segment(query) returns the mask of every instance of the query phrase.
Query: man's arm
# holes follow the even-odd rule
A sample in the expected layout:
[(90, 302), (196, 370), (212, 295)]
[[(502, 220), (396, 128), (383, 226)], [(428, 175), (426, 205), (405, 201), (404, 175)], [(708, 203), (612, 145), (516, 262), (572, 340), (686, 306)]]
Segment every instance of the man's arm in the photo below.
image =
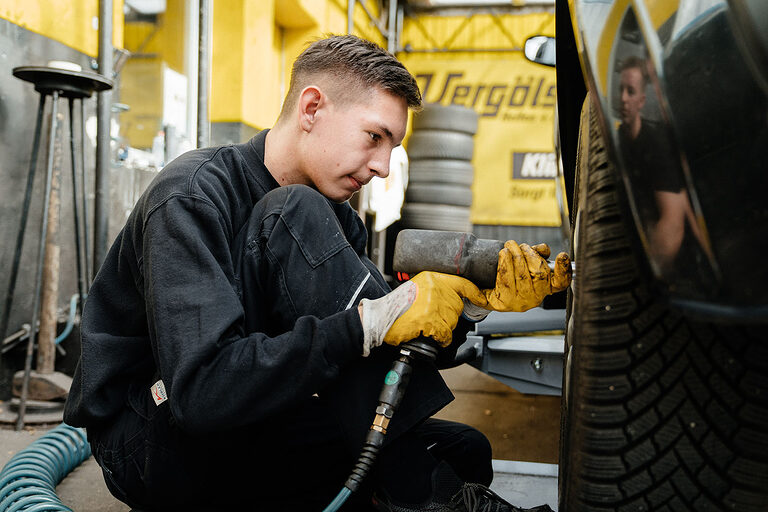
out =
[(310, 396), (337, 375), (341, 366), (360, 356), (362, 349), (362, 328), (355, 308), (320, 319), (308, 316), (299, 318), (292, 331), (273, 337), (260, 333), (245, 334), (242, 327), (245, 313), (234, 287), (234, 274), (229, 242), (218, 211), (206, 200), (179, 196), (169, 200), (151, 214), (145, 224), (143, 259), (144, 287), (150, 336), (160, 376), (164, 383), (174, 417), (181, 427), (190, 431), (203, 432), (219, 428), (223, 423), (232, 428), (262, 420), (279, 410)]
[(654, 192), (659, 214), (659, 218), (652, 230), (650, 239), (652, 252), (658, 257), (665, 268), (673, 261), (680, 249), (684, 236), (687, 210), (690, 209), (687, 194), (684, 190), (677, 192), (659, 190)]

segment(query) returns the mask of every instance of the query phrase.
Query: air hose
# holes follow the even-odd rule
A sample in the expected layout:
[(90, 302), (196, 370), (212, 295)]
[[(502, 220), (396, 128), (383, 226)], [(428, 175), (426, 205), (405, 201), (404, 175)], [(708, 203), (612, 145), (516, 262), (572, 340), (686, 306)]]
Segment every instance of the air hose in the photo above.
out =
[(400, 354), (385, 377), (374, 419), (369, 430), (358, 460), (344, 486), (331, 503), (322, 512), (335, 512), (342, 506), (351, 494), (357, 490), (374, 463), (384, 440), (389, 424), (405, 393), (412, 370), (412, 361), (417, 358), (428, 360), (434, 360), (437, 355), (437, 349), (432, 341), (427, 338), (420, 338), (400, 345)]
[(63, 480), (65, 476), (90, 456), (91, 451), (84, 431), (62, 423), (39, 438), (27, 447), (18, 452), (0, 471), (0, 511), (14, 512), (73, 511), (62, 503), (55, 492), (56, 485)]
[(71, 296), (69, 308), (68, 319), (64, 329), (59, 336), (55, 337), (54, 344), (58, 345), (59, 344), (70, 335), (74, 327), (77, 309), (77, 304), (79, 300), (79, 294), (75, 294)]

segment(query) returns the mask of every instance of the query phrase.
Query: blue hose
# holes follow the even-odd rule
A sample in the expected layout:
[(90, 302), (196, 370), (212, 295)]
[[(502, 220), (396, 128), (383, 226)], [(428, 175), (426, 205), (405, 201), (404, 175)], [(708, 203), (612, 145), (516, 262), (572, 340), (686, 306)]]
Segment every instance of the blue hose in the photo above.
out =
[(335, 512), (341, 507), (351, 494), (351, 490), (344, 486), (342, 489), (334, 499), (322, 512)]
[(60, 335), (55, 339), (54, 343), (57, 345), (62, 341), (67, 338), (72, 331), (74, 326), (76, 313), (77, 309), (77, 303), (79, 299), (79, 294), (74, 294), (70, 299), (69, 313), (67, 323), (64, 329)]
[(65, 476), (90, 456), (91, 451), (84, 431), (62, 423), (39, 438), (27, 447), (17, 453), (0, 471), (0, 511), (17, 512), (72, 511), (61, 502), (55, 492), (56, 485), (63, 480)]

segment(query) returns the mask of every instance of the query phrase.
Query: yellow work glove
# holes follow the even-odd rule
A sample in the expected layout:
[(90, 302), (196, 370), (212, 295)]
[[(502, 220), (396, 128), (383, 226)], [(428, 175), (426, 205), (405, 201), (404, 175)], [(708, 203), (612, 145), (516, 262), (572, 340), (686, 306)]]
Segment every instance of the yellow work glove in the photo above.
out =
[(360, 304), (361, 318), (364, 334), (363, 355), (367, 356), (372, 348), (380, 345), (382, 341), (394, 346), (421, 336), (431, 337), (442, 346), (447, 346), (452, 341), (452, 333), (464, 308), (463, 297), (475, 302), (485, 303), (485, 299), (481, 291), (473, 283), (462, 277), (433, 272), (421, 272), (412, 279), (385, 296), (375, 300), (363, 299)]
[(518, 244), (513, 240), (509, 240), (499, 254), (495, 289), (482, 290), (486, 300), (485, 304), (473, 301), (476, 305), (497, 311), (525, 311), (539, 305), (547, 295), (564, 290), (570, 285), (572, 273), (570, 258), (566, 253), (559, 253), (556, 259), (554, 271), (550, 269), (546, 260), (550, 254), (550, 248), (545, 244), (539, 244), (532, 247), (527, 244)]

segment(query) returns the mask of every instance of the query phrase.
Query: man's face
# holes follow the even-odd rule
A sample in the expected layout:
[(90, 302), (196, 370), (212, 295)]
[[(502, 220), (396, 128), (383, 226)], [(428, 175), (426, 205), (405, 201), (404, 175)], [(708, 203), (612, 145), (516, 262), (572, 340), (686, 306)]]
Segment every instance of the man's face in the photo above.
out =
[(405, 133), (407, 121), (407, 103), (404, 99), (378, 89), (373, 89), (358, 100), (341, 104), (330, 102), (320, 111), (313, 126), (302, 173), (307, 181), (325, 196), (336, 202), (344, 202), (375, 176), (386, 177), (389, 173), (390, 154), (393, 148), (401, 143)]
[(620, 84), (621, 90), (621, 114), (622, 122), (629, 124), (639, 117), (645, 102), (645, 96), (642, 72), (639, 68), (632, 67), (626, 69), (621, 72), (621, 80)]

